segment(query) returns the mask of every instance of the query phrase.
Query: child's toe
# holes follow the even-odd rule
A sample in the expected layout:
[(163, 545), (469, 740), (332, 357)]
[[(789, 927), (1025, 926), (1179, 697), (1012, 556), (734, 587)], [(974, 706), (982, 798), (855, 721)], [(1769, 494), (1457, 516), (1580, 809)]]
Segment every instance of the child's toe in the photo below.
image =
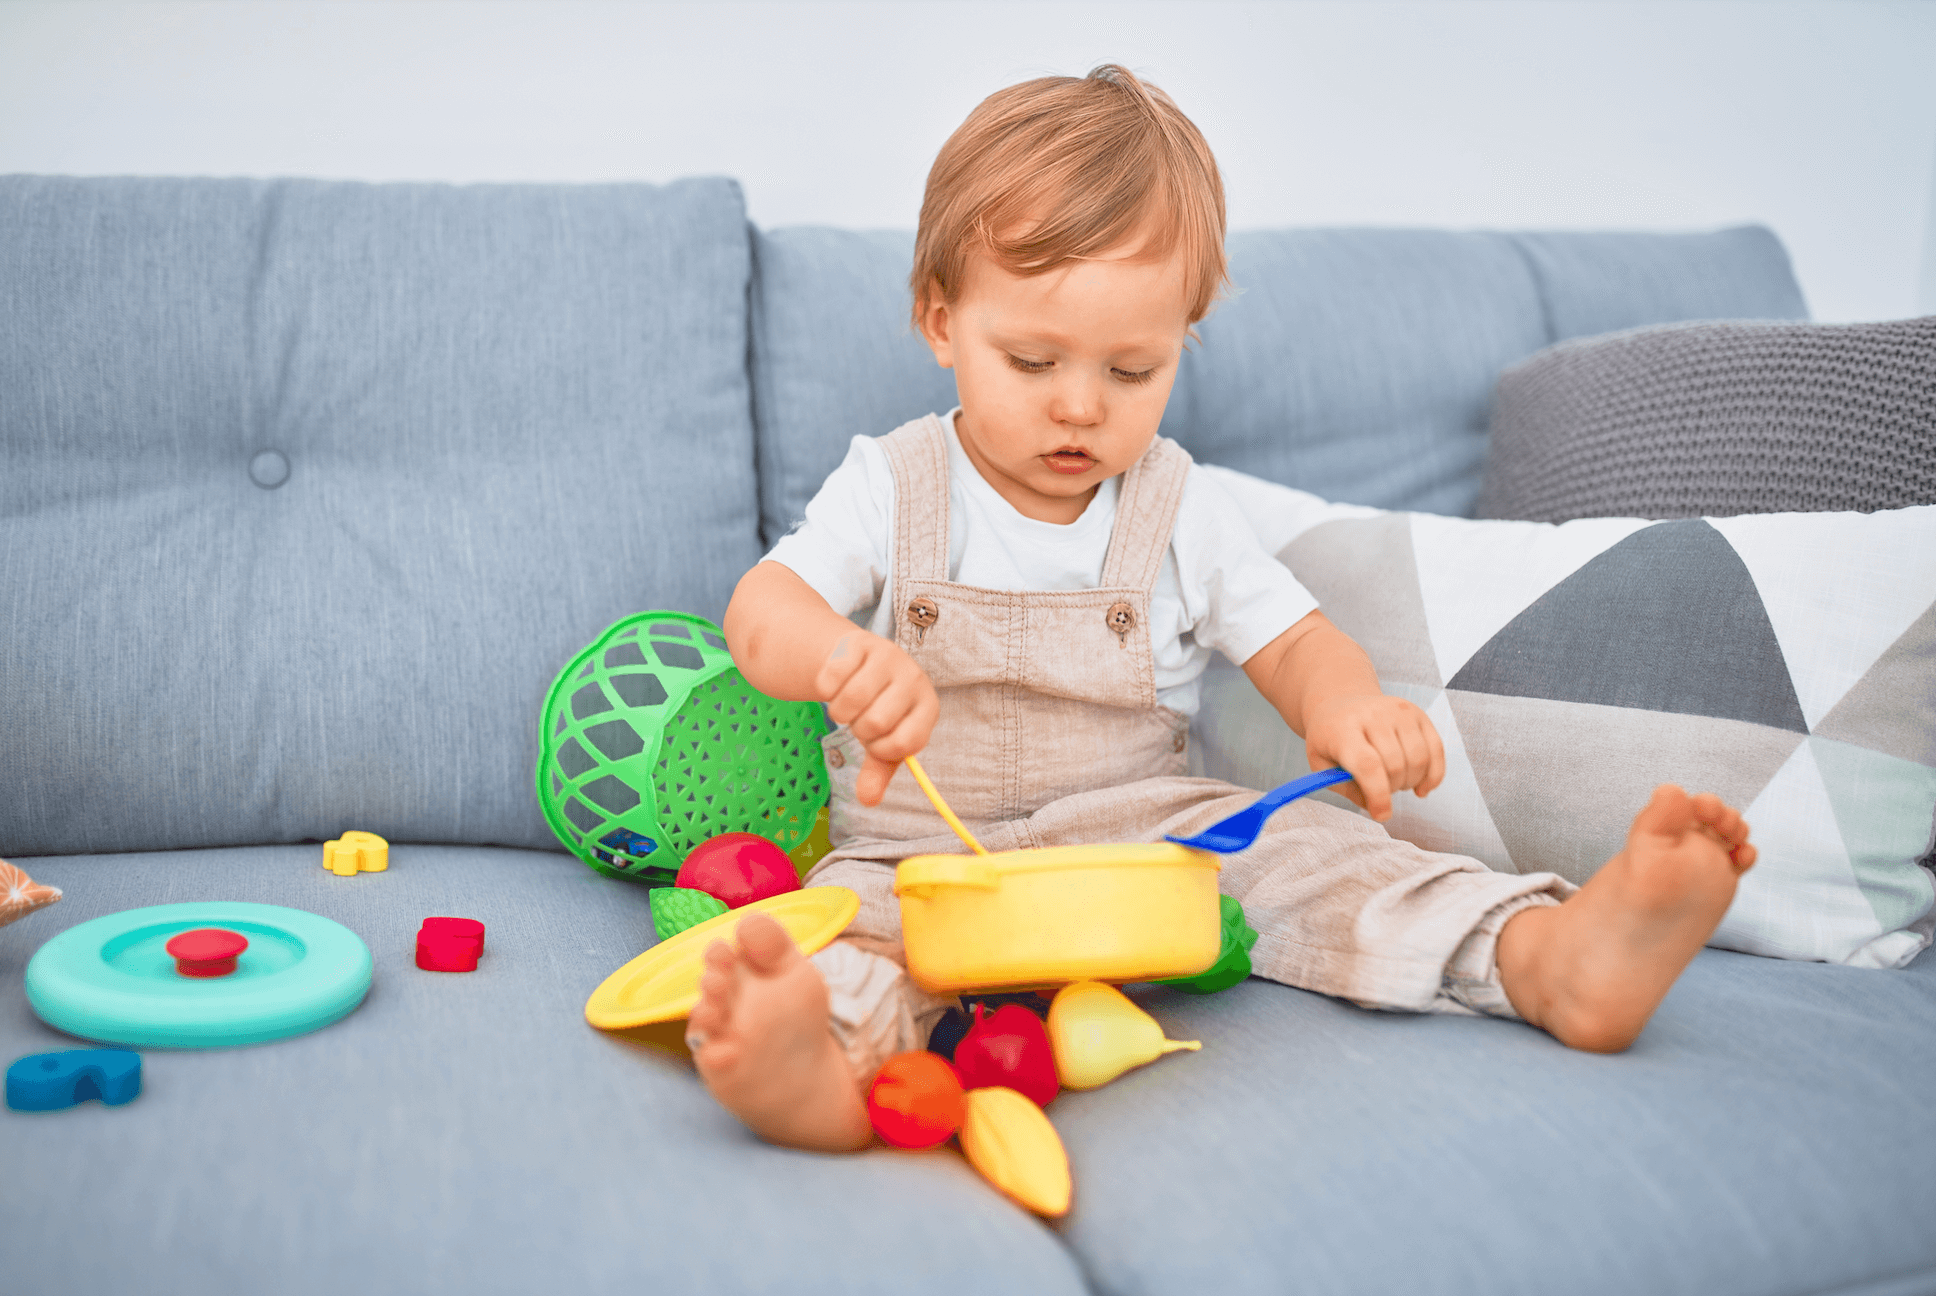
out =
[(793, 958), (799, 957), (794, 943), (780, 924), (765, 914), (750, 914), (739, 924), (736, 937), (740, 952), (751, 970), (762, 975), (771, 975), (779, 971)]

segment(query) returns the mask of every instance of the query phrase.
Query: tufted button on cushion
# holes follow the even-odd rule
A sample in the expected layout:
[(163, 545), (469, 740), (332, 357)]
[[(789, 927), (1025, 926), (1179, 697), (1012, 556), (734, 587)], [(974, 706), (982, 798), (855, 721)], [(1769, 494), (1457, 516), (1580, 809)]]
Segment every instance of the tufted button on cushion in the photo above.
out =
[(265, 490), (272, 490), (283, 484), (290, 476), (290, 463), (282, 453), (272, 450), (265, 450), (254, 456), (249, 465), (249, 476), (254, 483)]

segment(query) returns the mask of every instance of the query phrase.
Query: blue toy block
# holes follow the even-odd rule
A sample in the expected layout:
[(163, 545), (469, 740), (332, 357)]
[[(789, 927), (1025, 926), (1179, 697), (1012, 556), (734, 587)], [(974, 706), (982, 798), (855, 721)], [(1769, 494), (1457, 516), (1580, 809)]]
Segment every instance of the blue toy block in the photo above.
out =
[(14, 1062), (6, 1072), (6, 1104), (17, 1111), (49, 1111), (62, 1109), (96, 1098), (105, 1105), (121, 1105), (133, 1100), (141, 1091), (141, 1059), (139, 1053), (122, 1049), (88, 1049), (30, 1055)]

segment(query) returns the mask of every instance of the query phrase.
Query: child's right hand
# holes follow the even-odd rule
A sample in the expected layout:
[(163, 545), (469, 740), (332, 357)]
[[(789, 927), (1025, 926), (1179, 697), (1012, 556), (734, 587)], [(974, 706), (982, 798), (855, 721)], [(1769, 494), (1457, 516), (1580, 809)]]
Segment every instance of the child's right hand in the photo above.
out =
[(816, 676), (815, 686), (835, 723), (846, 725), (862, 745), (867, 755), (857, 780), (856, 796), (863, 805), (878, 806), (896, 769), (904, 758), (920, 753), (928, 741), (939, 710), (938, 696), (927, 675), (902, 648), (881, 636), (856, 628), (837, 641)]

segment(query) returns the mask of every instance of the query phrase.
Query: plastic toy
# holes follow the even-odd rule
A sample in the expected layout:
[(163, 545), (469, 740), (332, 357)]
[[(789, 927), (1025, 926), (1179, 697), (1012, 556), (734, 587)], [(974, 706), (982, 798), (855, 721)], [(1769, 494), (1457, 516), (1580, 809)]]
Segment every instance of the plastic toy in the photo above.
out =
[(142, 1062), (139, 1054), (125, 1049), (90, 1049), (43, 1053), (24, 1057), (11, 1064), (6, 1073), (6, 1106), (18, 1111), (51, 1111), (64, 1109), (91, 1099), (109, 1106), (123, 1105), (140, 1095)]
[(1249, 926), (1240, 903), (1226, 894), (1220, 898), (1222, 927), (1221, 936), (1222, 943), (1219, 958), (1208, 970), (1194, 977), (1166, 980), (1159, 983), (1193, 994), (1212, 994), (1229, 988), (1248, 978), (1252, 971), (1250, 952), (1260, 935)]
[(681, 887), (660, 887), (651, 892), (650, 905), (655, 931), (660, 940), (665, 940), (688, 928), (727, 912), (728, 906), (716, 897), (700, 890)]
[(1038, 987), (1082, 980), (1141, 981), (1195, 975), (1215, 964), (1221, 949), (1217, 855), (1168, 842), (1070, 846), (986, 853), (945, 805), (914, 758), (906, 763), (940, 814), (977, 855), (920, 855), (902, 861), (895, 872), (908, 965), (915, 982), (931, 993)]
[(1073, 1187), (1066, 1152), (1055, 1129), (1040, 1107), (1017, 1091), (1001, 1087), (971, 1089), (967, 1092), (959, 1144), (970, 1162), (992, 1184), (1027, 1209), (1052, 1218), (1068, 1212)]
[(1201, 1049), (1200, 1042), (1167, 1040), (1158, 1024), (1114, 987), (1087, 980), (1064, 987), (1052, 1002), (1047, 1027), (1061, 1084), (1076, 1091), (1100, 1087), (1127, 1071), (1173, 1051)]
[(691, 850), (677, 876), (675, 886), (702, 891), (725, 903), (728, 908), (738, 908), (759, 899), (800, 889), (800, 878), (790, 858), (767, 838), (752, 833), (734, 832), (714, 837)]
[(58, 888), (34, 882), (24, 871), (8, 862), (0, 859), (0, 928), (40, 908), (59, 900), (62, 893)]
[(926, 1149), (943, 1143), (961, 1127), (964, 1115), (964, 1094), (962, 1084), (951, 1066), (932, 1052), (911, 1051), (886, 1059), (870, 1086), (865, 1103), (872, 1126), (886, 1143), (904, 1149)]
[(175, 960), (177, 974), (186, 977), (211, 978), (231, 975), (236, 971), (238, 956), (247, 949), (249, 943), (246, 937), (237, 932), (219, 928), (199, 928), (178, 934), (165, 942), (164, 951)]
[(597, 871), (658, 886), (673, 885), (680, 865), (691, 848), (724, 832), (759, 832), (787, 852), (807, 838), (829, 793), (819, 739), (828, 731), (824, 710), (818, 703), (777, 701), (748, 686), (734, 667), (723, 636), (712, 622), (684, 613), (652, 610), (618, 621), (572, 660), (552, 683), (542, 713), (536, 787), (546, 820), (566, 848)]
[(1351, 773), (1338, 767), (1315, 772), (1282, 785), (1264, 794), (1251, 805), (1189, 837), (1169, 836), (1165, 840), (1186, 846), (1226, 854), (1242, 851), (1254, 843), (1268, 817), (1281, 807), (1320, 789), (1351, 780)]
[(830, 819), (828, 807), (822, 806), (816, 813), (813, 825), (806, 838), (788, 852), (798, 875), (804, 880), (815, 864), (831, 851), (830, 832)]
[(953, 1051), (953, 1065), (963, 1085), (970, 1089), (995, 1086), (1012, 1088), (1040, 1106), (1046, 1106), (1059, 1092), (1054, 1053), (1043, 1021), (1019, 1004), (1007, 1004), (984, 1017), (984, 1004), (975, 1004), (974, 1024)]
[(485, 929), (481, 922), (462, 918), (433, 916), (423, 920), (416, 938), (415, 958), (416, 966), (423, 970), (442, 972), (474, 972), (484, 947)]
[(817, 952), (841, 933), (859, 910), (859, 897), (844, 887), (817, 887), (792, 891), (728, 911), (659, 942), (614, 972), (592, 993), (584, 1009), (588, 1023), (600, 1029), (617, 1030), (685, 1018), (697, 1003), (705, 949), (715, 939), (731, 941), (739, 919), (748, 912), (763, 912), (777, 920), (805, 955)]
[[(371, 984), (371, 957), (361, 938), (333, 921), (297, 909), (243, 902), (204, 902), (155, 906), (106, 915), (78, 925), (49, 939), (28, 962), (24, 982), (30, 1006), (50, 1025), (81, 1037), (131, 1047), (211, 1048), (256, 1043), (308, 1032), (340, 1019), (359, 1005)], [(249, 941), (232, 973), (214, 977), (182, 976), (166, 945), (182, 933), (212, 926), (242, 935)]]
[(352, 876), (359, 872), (383, 872), (388, 868), (388, 842), (375, 834), (361, 831), (348, 831), (340, 838), (325, 842), (323, 848), (323, 867), (338, 876)]

